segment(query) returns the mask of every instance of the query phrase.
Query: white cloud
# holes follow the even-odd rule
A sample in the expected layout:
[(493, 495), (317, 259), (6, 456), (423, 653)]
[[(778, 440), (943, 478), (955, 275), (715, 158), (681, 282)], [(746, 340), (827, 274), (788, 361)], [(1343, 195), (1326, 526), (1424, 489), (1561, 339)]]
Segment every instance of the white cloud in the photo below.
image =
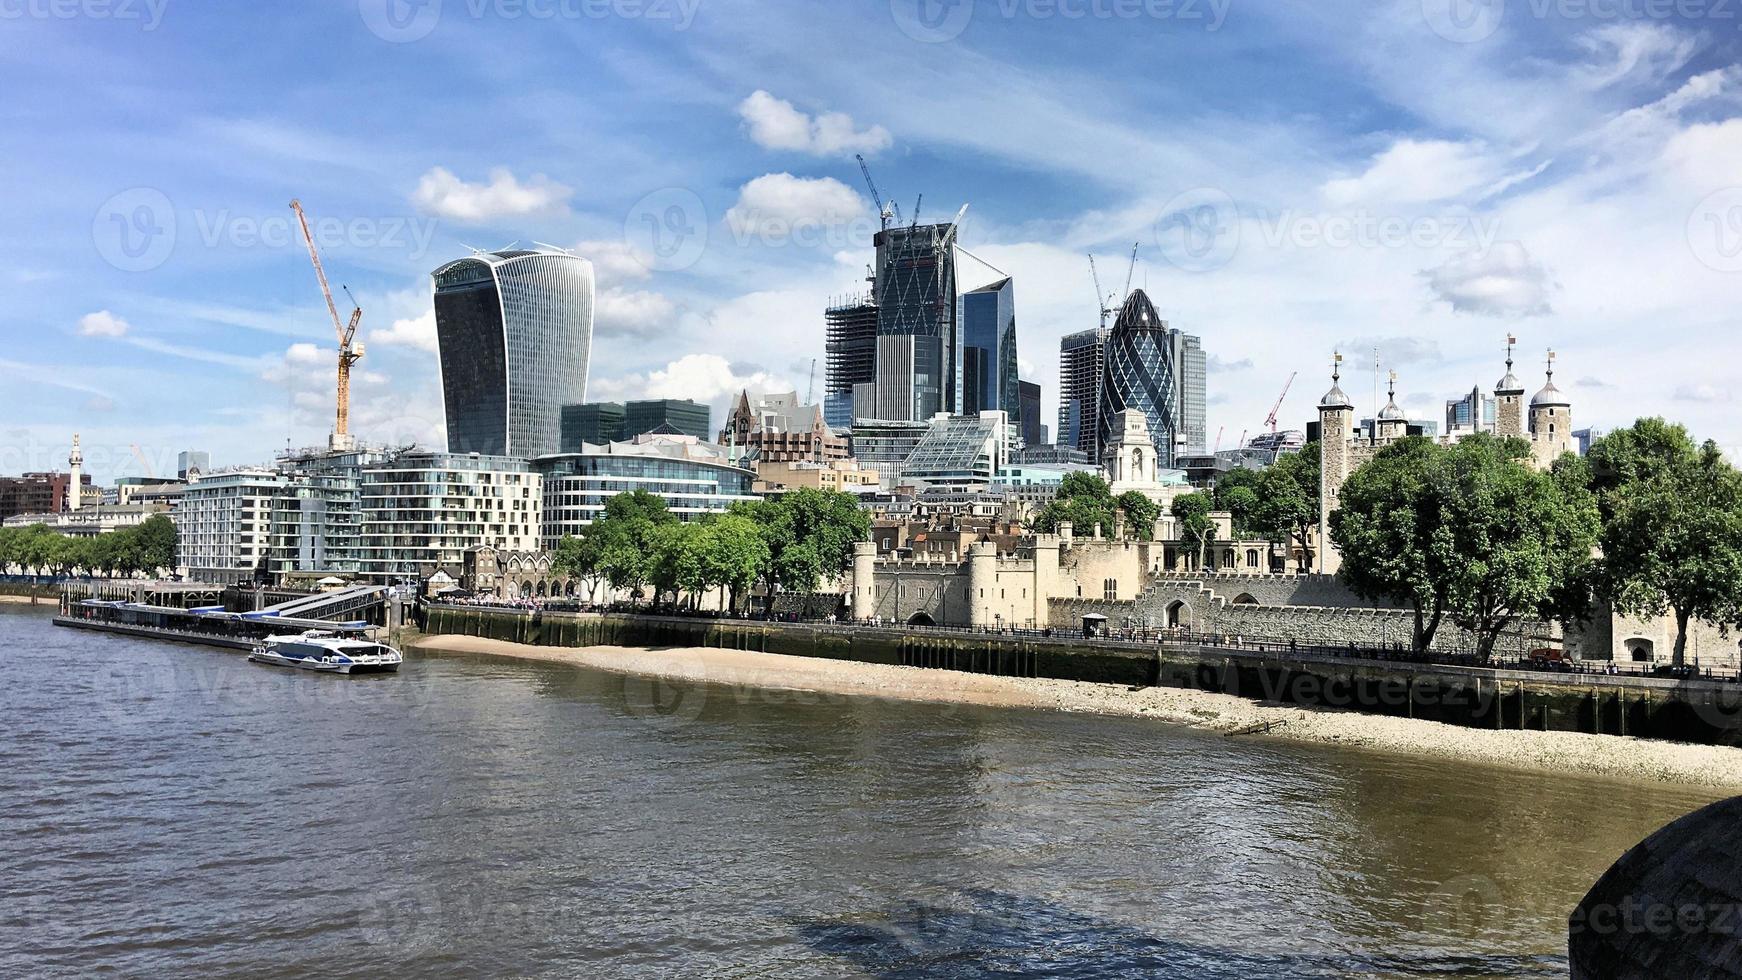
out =
[(1698, 47), (1697, 37), (1664, 24), (1633, 22), (1604, 25), (1582, 35), (1574, 43), (1584, 52), (1585, 60), (1575, 71), (1575, 77), (1585, 88), (1594, 90), (1607, 87), (1635, 76), (1642, 82), (1656, 83), (1685, 65)]
[(600, 285), (607, 285), (617, 280), (646, 279), (651, 275), (650, 268), (655, 263), (639, 255), (628, 242), (620, 240), (591, 240), (578, 242), (572, 250), (575, 254), (592, 262)]
[(715, 354), (688, 354), (652, 371), (609, 379), (597, 379), (589, 387), (588, 398), (593, 401), (650, 398), (683, 398), (710, 405), (714, 410), (715, 423), (723, 419), (724, 403), (741, 391), (792, 390), (792, 385), (766, 371), (751, 369), (741, 373), (739, 368), (751, 368), (747, 365), (735, 366), (726, 358)]
[(412, 197), (413, 203), (423, 212), (466, 222), (480, 222), (503, 217), (512, 217), (544, 212), (565, 212), (572, 189), (537, 173), (523, 184), (508, 168), (492, 169), (488, 183), (468, 183), (439, 165), (424, 175)]
[(128, 322), (107, 310), (103, 310), (85, 315), (80, 319), (78, 329), (80, 335), (88, 337), (107, 337), (116, 338), (125, 336), (131, 328)]
[(836, 112), (823, 113), (813, 117), (797, 109), (789, 102), (775, 97), (766, 91), (759, 89), (738, 105), (738, 112), (754, 142), (767, 149), (797, 151), (822, 156), (855, 153), (873, 153), (892, 145), (891, 134), (881, 126), (875, 124), (861, 131), (849, 115)]
[(369, 332), (368, 339), (369, 344), (406, 347), (433, 353), (438, 351), (437, 332), (433, 309), (416, 316), (395, 320), (390, 327)]
[(595, 311), (595, 331), (598, 336), (651, 337), (662, 332), (669, 332), (677, 315), (678, 307), (673, 301), (659, 293), (648, 291), (632, 291), (615, 288), (608, 288), (597, 293)]
[(1400, 139), (1374, 159), (1368, 169), (1358, 177), (1329, 180), (1322, 188), (1323, 198), (1334, 207), (1362, 203), (1407, 204), (1433, 203), (1473, 195), (1478, 201), (1542, 171), (1545, 163), (1528, 172), (1507, 175), (1505, 161), (1493, 153), (1484, 142)]
[(801, 178), (785, 172), (757, 177), (741, 187), (738, 200), (726, 214), (728, 225), (740, 236), (763, 234), (787, 236), (795, 229), (846, 225), (867, 212), (864, 200), (846, 185), (832, 178)]
[(1729, 391), (1721, 389), (1709, 384), (1683, 384), (1676, 388), (1672, 397), (1677, 401), (1699, 403), (1719, 403), (1731, 401), (1731, 395)]
[(1422, 273), (1436, 298), (1450, 304), (1455, 312), (1494, 316), (1517, 317), (1551, 314), (1550, 293), (1556, 287), (1545, 268), (1531, 257), (1522, 245), (1516, 241), (1499, 243), (1485, 252), (1471, 252)]
[(1369, 363), (1368, 359), (1376, 353), (1380, 363), (1388, 369), (1417, 364), (1432, 364), (1443, 359), (1439, 344), (1432, 339), (1409, 336), (1391, 336), (1381, 337), (1367, 336), (1341, 342), (1338, 346), (1346, 357), (1345, 372), (1353, 371)]

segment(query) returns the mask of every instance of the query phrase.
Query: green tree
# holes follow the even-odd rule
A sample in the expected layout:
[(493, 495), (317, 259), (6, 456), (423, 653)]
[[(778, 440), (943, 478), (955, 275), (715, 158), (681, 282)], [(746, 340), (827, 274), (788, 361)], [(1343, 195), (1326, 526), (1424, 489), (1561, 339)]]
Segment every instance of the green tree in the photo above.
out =
[(175, 524), (168, 516), (154, 515), (133, 529), (125, 543), (122, 559), (130, 570), (136, 569), (151, 574), (174, 567), (178, 542), (178, 534)]
[(1196, 492), (1175, 497), (1171, 506), (1171, 514), (1176, 519), (1178, 531), (1182, 540), (1192, 543), (1197, 547), (1196, 567), (1201, 570), (1206, 565), (1208, 548), (1216, 533), (1216, 524), (1211, 514), (1214, 509), (1213, 496), (1208, 492)]
[(1424, 438), (1410, 437), (1389, 444), (1347, 478), (1339, 493), (1339, 508), (1331, 516), (1331, 536), (1343, 556), (1339, 577), (1358, 595), (1371, 600), (1385, 599), (1406, 605), (1414, 612), (1413, 649), (1426, 651), (1450, 607), (1453, 566), (1457, 563), (1456, 538), (1433, 478), (1433, 468), (1439, 457), (1439, 448)]
[(1261, 505), (1263, 480), (1265, 471), (1239, 467), (1222, 474), (1213, 488), (1213, 500), (1216, 509), (1230, 512), (1235, 533), (1239, 535), (1268, 535), (1272, 530), (1257, 520), (1257, 513)]
[(1137, 490), (1130, 490), (1120, 495), (1116, 500), (1117, 510), (1124, 515), (1128, 535), (1142, 541), (1148, 541), (1153, 537), (1155, 524), (1162, 512), (1162, 505)]
[(1438, 499), (1459, 560), (1452, 565), (1448, 604), (1453, 621), (1476, 636), (1478, 656), (1489, 659), (1500, 634), (1523, 618), (1564, 618), (1577, 612), (1565, 584), (1586, 579), (1600, 525), (1594, 496), (1576, 479), (1535, 470), (1529, 465), (1530, 449), (1525, 441), (1478, 435), (1441, 449), (1434, 471)]
[(1034, 530), (1043, 534), (1056, 534), (1063, 523), (1072, 523), (1074, 535), (1088, 536), (1097, 525), (1110, 534), (1114, 525), (1116, 505), (1109, 486), (1103, 478), (1094, 473), (1072, 472), (1065, 475), (1053, 500), (1036, 515), (1033, 525)]
[(653, 581), (655, 542), (661, 529), (677, 522), (661, 498), (644, 490), (619, 494), (608, 499), (601, 515), (587, 529), (580, 546), (582, 552), (577, 558), (582, 567), (603, 578), (615, 589), (626, 590), (638, 597), (643, 587)]
[(1257, 491), (1258, 505), (1252, 515), (1254, 526), (1273, 541), (1298, 543), (1301, 557), (1299, 570), (1308, 571), (1313, 565), (1313, 533), (1320, 519), (1320, 443), (1316, 441), (1306, 445), (1301, 451), (1281, 455), (1274, 464), (1261, 472)]
[(589, 547), (585, 538), (566, 534), (560, 540), (552, 555), (552, 572), (585, 582), (584, 591), (587, 598), (593, 596), (601, 577), (595, 563), (597, 556), (594, 549)]
[(851, 566), (855, 545), (869, 537), (871, 520), (853, 495), (837, 491), (803, 488), (771, 499), (738, 506), (732, 512), (753, 522), (759, 528), (769, 556), (761, 576), (771, 596), (777, 589), (812, 592), (825, 580), (840, 575)]
[(759, 525), (743, 514), (729, 513), (712, 519), (705, 524), (704, 553), (705, 577), (710, 585), (724, 589), (727, 608), (734, 610), (739, 608), (744, 593), (753, 586), (773, 561)]
[(1688, 622), (1697, 618), (1726, 629), (1742, 621), (1742, 479), (1711, 441), (1697, 446), (1683, 427), (1654, 418), (1641, 420), (1598, 441), (1590, 452), (1589, 472), (1602, 520), (1599, 590), (1621, 613), (1645, 616), (1672, 614), (1677, 627), (1672, 660), (1678, 667), (1685, 662)]
[(654, 588), (655, 605), (659, 603), (666, 593), (671, 593), (673, 605), (677, 604), (683, 592), (689, 592), (693, 599), (708, 589), (706, 548), (704, 541), (705, 530), (701, 525), (674, 521), (653, 525), (646, 568), (647, 580)]

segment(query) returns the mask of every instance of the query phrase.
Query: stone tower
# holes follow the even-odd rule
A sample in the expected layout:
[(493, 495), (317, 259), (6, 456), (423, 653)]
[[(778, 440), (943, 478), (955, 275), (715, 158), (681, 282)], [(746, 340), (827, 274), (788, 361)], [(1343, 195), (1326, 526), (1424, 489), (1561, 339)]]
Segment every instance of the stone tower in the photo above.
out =
[(863, 621), (876, 613), (875, 582), (876, 545), (868, 541), (855, 542), (853, 561), (853, 588), (852, 615), (854, 619)]
[(968, 550), (968, 597), (970, 605), (970, 626), (991, 626), (997, 623), (991, 606), (997, 598), (997, 544), (991, 541), (983, 541), (971, 545)]
[(1384, 445), (1406, 436), (1408, 424), (1407, 416), (1395, 402), (1396, 372), (1391, 372), (1388, 384), (1388, 403), (1379, 413), (1375, 421), (1375, 442), (1379, 445)]
[(1103, 449), (1104, 464), (1112, 483), (1150, 483), (1156, 478), (1157, 456), (1145, 414), (1141, 410), (1129, 409), (1120, 412), (1115, 416)]
[(1532, 397), (1530, 405), (1530, 438), (1535, 463), (1539, 469), (1547, 470), (1552, 463), (1572, 447), (1572, 420), (1569, 400), (1553, 383), (1555, 353), (1551, 349), (1548, 353), (1545, 387)]
[(1527, 438), (1523, 412), (1524, 385), (1513, 372), (1513, 346), (1517, 339), (1508, 334), (1506, 374), (1495, 386), (1496, 408), (1496, 421), (1495, 436), (1502, 438)]
[(80, 510), (82, 503), (82, 470), (83, 460), (79, 434), (75, 433), (69, 458), (70, 483), (67, 498), (67, 510), (73, 512)]
[(1351, 447), (1350, 441), (1354, 410), (1351, 400), (1340, 386), (1340, 367), (1342, 359), (1340, 353), (1335, 356), (1333, 368), (1333, 386), (1319, 402), (1321, 453), (1321, 502), (1317, 550), (1319, 571), (1328, 574), (1336, 572), (1341, 562), (1330, 540), (1329, 518), (1336, 508), (1338, 491), (1351, 470)]

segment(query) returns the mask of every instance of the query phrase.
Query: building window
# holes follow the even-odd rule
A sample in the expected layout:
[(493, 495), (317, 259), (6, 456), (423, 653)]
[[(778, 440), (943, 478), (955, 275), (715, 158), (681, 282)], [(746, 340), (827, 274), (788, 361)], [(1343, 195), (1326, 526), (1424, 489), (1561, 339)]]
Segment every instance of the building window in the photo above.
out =
[(1118, 594), (1117, 579), (1106, 579), (1103, 584), (1104, 594), (1104, 600), (1109, 601), (1116, 601)]

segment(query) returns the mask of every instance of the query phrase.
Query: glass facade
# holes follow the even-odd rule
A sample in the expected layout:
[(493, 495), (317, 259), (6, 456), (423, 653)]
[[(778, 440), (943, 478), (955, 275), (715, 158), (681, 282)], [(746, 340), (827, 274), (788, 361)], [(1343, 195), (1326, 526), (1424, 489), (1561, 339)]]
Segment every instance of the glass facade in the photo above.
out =
[(563, 452), (581, 452), (586, 444), (597, 445), (624, 439), (625, 409), (621, 403), (587, 403), (564, 406), (561, 412), (561, 444)]
[[(929, 388), (937, 388), (938, 411), (956, 411), (960, 365), (957, 329), (956, 270), (953, 244), (955, 225), (922, 225), (882, 230), (875, 236), (876, 252), (875, 301), (878, 313), (877, 336), (912, 336), (933, 342), (914, 345), (916, 389), (924, 389), (915, 399), (930, 399)], [(880, 381), (884, 373), (882, 349), (878, 349), (878, 372)], [(925, 418), (926, 413), (900, 417)]]
[(1091, 459), (1098, 460), (1100, 443), (1097, 414), (1105, 366), (1106, 345), (1110, 330), (1097, 328), (1068, 335), (1062, 338), (1060, 347), (1058, 428), (1055, 437), (1057, 444), (1082, 450)]
[(1173, 349), (1178, 378), (1180, 434), (1188, 451), (1199, 453), (1208, 452), (1207, 434), (1207, 359), (1199, 337), (1172, 329)]
[(1162, 467), (1172, 467), (1175, 456), (1175, 440), (1180, 431), (1178, 380), (1172, 338), (1167, 323), (1161, 319), (1147, 296), (1140, 288), (1130, 294), (1108, 339), (1105, 368), (1098, 407), (1099, 444), (1104, 447), (1115, 433), (1111, 430), (1118, 413), (1131, 408), (1144, 412), (1157, 459)]
[[(711, 462), (679, 455), (657, 455), (658, 442), (625, 447), (631, 451), (556, 455), (540, 458), (533, 464), (543, 476), (543, 505), (542, 546), (553, 551), (563, 537), (580, 535), (602, 513), (608, 500), (619, 494), (642, 489), (662, 498), (679, 520), (691, 521), (705, 514), (723, 512), (736, 502), (760, 499), (752, 492), (756, 473), (720, 462)], [(670, 447), (676, 452), (702, 448), (704, 444), (682, 443)]]
[(960, 415), (975, 415), (984, 411), (1004, 411), (1013, 421), (1021, 416), (1013, 288), (1012, 279), (1006, 279), (962, 294), (958, 306), (958, 319), (961, 325), (962, 347), (961, 391), (957, 402)]
[(666, 426), (677, 433), (692, 436), (701, 441), (712, 438), (711, 407), (684, 399), (656, 399), (627, 402), (624, 407), (623, 426), (623, 438), (631, 439), (638, 435), (655, 432)]
[(479, 255), (449, 263), (432, 273), (449, 452), (528, 457), (559, 451), (561, 444), (561, 408), (584, 401), (594, 314), (594, 276), (591, 262), (562, 252), (506, 251)]

